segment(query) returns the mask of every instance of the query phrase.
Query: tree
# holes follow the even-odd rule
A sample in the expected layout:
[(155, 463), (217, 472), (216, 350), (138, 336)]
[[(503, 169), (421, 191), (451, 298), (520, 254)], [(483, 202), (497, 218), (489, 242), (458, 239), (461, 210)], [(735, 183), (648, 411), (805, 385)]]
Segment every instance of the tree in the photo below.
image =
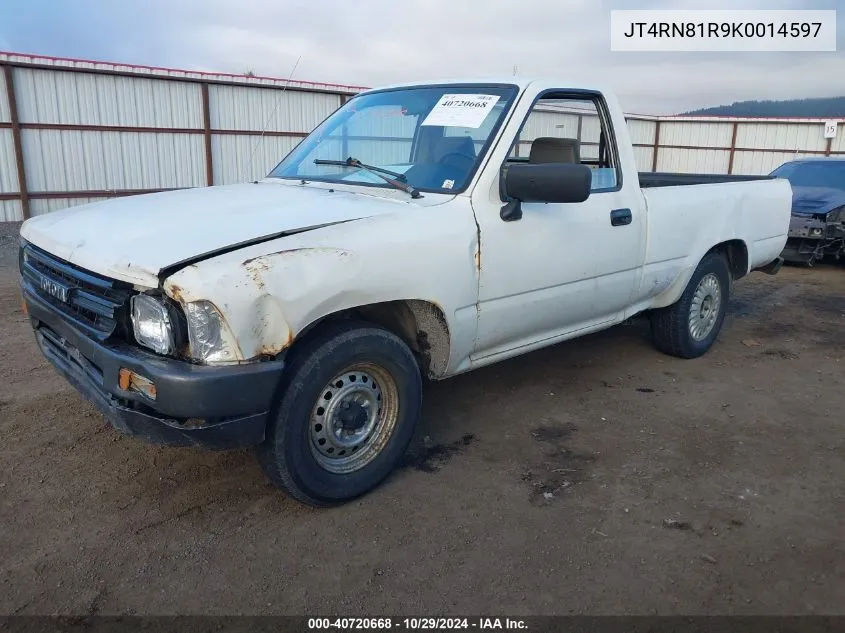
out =
[(797, 99), (776, 101), (770, 100), (759, 101), (755, 100), (736, 102), (731, 104), (697, 109), (683, 113), (687, 115), (706, 116), (712, 115), (723, 116), (752, 117), (797, 117), (820, 118), (845, 118), (845, 96), (841, 97)]

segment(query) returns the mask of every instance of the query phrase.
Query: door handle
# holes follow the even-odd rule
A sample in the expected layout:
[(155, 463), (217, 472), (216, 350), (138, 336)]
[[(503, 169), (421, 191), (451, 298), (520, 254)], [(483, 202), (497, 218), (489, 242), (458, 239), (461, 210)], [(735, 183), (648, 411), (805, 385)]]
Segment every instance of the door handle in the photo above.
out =
[(632, 220), (632, 211), (628, 208), (623, 208), (619, 209), (613, 209), (610, 213), (611, 226), (623, 226), (631, 224)]

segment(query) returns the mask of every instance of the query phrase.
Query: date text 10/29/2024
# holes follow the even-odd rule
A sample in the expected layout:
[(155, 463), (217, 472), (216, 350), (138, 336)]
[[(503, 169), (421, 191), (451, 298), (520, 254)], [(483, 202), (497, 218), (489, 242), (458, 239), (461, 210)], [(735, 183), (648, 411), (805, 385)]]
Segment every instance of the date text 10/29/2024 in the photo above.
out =
[(524, 620), (512, 618), (484, 617), (474, 618), (446, 618), (426, 617), (398, 618), (385, 617), (381, 618), (308, 618), (307, 630), (355, 631), (360, 630), (428, 630), (432, 631), (447, 630), (516, 630), (527, 631), (527, 625)]

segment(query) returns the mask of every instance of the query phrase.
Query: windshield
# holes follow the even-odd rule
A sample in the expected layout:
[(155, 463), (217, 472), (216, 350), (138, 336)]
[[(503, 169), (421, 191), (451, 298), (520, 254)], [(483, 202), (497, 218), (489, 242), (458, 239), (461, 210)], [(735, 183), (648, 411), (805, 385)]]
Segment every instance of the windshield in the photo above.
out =
[(787, 179), (793, 187), (816, 187), (833, 188), (845, 192), (845, 161), (828, 161), (800, 162), (788, 163), (776, 169), (771, 175), (777, 177)]
[(445, 193), (458, 193), (467, 187), (491, 141), (510, 107), (516, 93), (516, 86), (450, 85), (449, 86), (394, 89), (364, 94), (350, 100), (307, 136), (268, 176), (277, 178), (310, 180), (382, 187), (391, 187), (383, 175), (392, 174), (412, 190)]

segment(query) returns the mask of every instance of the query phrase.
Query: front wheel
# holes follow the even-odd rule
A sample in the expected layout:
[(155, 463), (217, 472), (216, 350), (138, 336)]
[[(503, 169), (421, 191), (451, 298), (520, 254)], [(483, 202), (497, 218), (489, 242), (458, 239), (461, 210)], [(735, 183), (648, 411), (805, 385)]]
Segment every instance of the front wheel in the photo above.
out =
[(284, 388), (269, 425), (266, 439), (257, 449), (258, 459), (269, 479), (295, 499), (312, 506), (334, 505), (357, 497), (375, 488), (400, 462), (414, 433), (421, 409), (421, 376), (414, 356), (402, 340), (386, 330), (364, 323), (330, 325), (295, 351), (286, 372)]
[(654, 311), (650, 316), (652, 336), (656, 347), (661, 351), (667, 354), (687, 359), (699, 357), (709, 350), (715, 341), (723, 325), (730, 290), (731, 274), (726, 258), (720, 253), (713, 252), (705, 256), (693, 274), (681, 298), (673, 305)]

